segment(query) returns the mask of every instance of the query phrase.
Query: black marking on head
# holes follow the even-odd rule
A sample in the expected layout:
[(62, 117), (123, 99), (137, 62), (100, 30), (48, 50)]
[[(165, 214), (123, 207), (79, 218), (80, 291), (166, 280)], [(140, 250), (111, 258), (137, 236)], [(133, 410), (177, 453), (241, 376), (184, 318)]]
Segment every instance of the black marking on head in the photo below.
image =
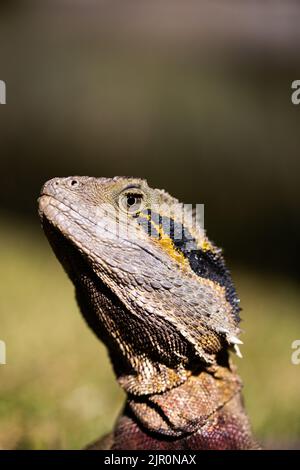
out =
[(239, 314), (240, 309), (239, 304), (239, 300), (229, 271), (226, 266), (223, 258), (219, 253), (215, 253), (210, 250), (204, 250), (198, 248), (195, 240), (186, 227), (175, 221), (174, 228), (177, 224), (177, 232), (182, 234), (181, 238), (176, 239), (171, 237), (176, 248), (182, 252), (186, 259), (188, 259), (191, 269), (200, 277), (211, 280), (216, 283), (225, 288), (225, 293), (227, 301), (231, 304), (236, 320), (240, 321)]
[(198, 276), (209, 279), (225, 288), (225, 294), (227, 301), (231, 304), (235, 318), (238, 322), (240, 320), (239, 315), (240, 310), (238, 297), (229, 271), (226, 266), (223, 258), (218, 254), (216, 254), (209, 250), (196, 249), (186, 253), (185, 255), (188, 259), (192, 269)]
[(229, 271), (226, 266), (223, 258), (220, 253), (216, 253), (210, 250), (204, 250), (197, 247), (196, 241), (187, 228), (182, 223), (175, 221), (169, 217), (163, 216), (148, 209), (141, 212), (136, 218), (139, 224), (149, 236), (157, 239), (161, 239), (161, 232), (172, 240), (175, 249), (182, 253), (189, 263), (191, 268), (198, 276), (212, 281), (225, 288), (225, 294), (227, 301), (231, 304), (236, 321), (240, 321), (239, 314), (240, 310), (238, 297)]

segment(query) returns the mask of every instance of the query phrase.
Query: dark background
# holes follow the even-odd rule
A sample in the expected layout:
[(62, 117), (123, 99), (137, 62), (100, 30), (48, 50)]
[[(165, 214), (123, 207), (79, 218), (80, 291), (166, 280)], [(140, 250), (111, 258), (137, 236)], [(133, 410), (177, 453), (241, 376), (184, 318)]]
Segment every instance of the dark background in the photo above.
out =
[[(1, 172), (0, 197), (2, 268), (1, 336), (17, 343), (15, 331), (21, 329), (18, 345), (25, 334), (27, 347), (9, 354), (18, 369), (24, 350), (28, 356), (28, 372), (43, 366), (43, 355), (38, 362), (31, 346), (48, 328), (38, 323), (40, 302), (45, 304), (42, 318), (48, 318), (73, 295), (43, 238), (39, 225), (36, 200), (41, 186), (50, 177), (83, 174), (98, 176), (128, 175), (145, 177), (152, 186), (164, 188), (185, 203), (205, 203), (205, 225), (210, 237), (223, 248), (239, 288), (250, 333), (249, 365), (243, 366), (255, 428), (263, 439), (293, 447), (300, 439), (299, 408), (294, 387), (299, 387), (300, 370), (290, 364), (291, 341), (299, 337), (299, 193), (300, 107), (291, 103), (291, 83), (300, 77), (300, 7), (297, 2), (195, 1), (134, 1), (9, 0), (0, 2), (0, 78), (7, 84), (7, 104), (0, 107), (0, 138)], [(25, 399), (22, 385), (8, 365), (1, 369), (5, 377), (2, 387), (3, 447), (29, 448), (79, 446), (111, 426), (113, 411), (101, 416), (86, 433), (81, 420), (76, 438), (65, 437), (60, 427), (67, 426), (73, 415), (57, 426), (55, 402), (67, 391), (60, 389), (36, 409), (36, 433), (30, 434), (32, 402), (49, 390), (48, 378), (36, 391), (29, 384)], [(258, 401), (261, 391), (255, 364), (262, 360), (261, 378), (268, 383), (262, 408), (268, 404), (276, 384), (284, 382), (282, 370), (290, 367), (289, 390), (277, 389), (278, 400), (267, 415), (261, 414)], [(278, 347), (277, 368), (265, 360), (265, 338), (275, 341), (283, 330), (282, 342)], [(72, 312), (65, 320), (66, 335), (60, 339), (71, 355), (69, 331)], [(85, 364), (74, 368), (74, 377), (81, 377)], [(16, 285), (24, 283), (25, 276), (31, 285), (22, 292)], [(9, 413), (16, 417), (14, 426), (7, 421)], [(68, 393), (76, 389), (71, 376)], [(88, 331), (85, 344), (90, 344), (92, 337)], [(47, 338), (54, 326), (49, 320)], [(267, 320), (259, 316), (260, 312), (268, 312)], [(78, 336), (85, 327), (78, 322)], [(42, 276), (47, 276), (37, 294)], [(274, 344), (269, 344), (271, 362)], [(93, 400), (84, 396), (79, 403)], [(57, 294), (57, 305), (50, 304)], [(34, 303), (37, 315), (31, 312)]]

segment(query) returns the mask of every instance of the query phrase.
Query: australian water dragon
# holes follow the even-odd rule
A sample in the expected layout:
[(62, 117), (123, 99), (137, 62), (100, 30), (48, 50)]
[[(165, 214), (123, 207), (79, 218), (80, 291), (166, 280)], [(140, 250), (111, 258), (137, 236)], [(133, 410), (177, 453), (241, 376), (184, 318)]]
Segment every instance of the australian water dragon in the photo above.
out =
[(241, 382), (229, 357), (230, 348), (239, 354), (239, 302), (220, 250), (210, 242), (201, 226), (194, 218), (193, 213), (164, 191), (150, 188), (145, 180), (124, 177), (106, 178), (82, 177), (53, 178), (43, 186), (39, 200), (39, 210), (44, 230), (55, 253), (74, 284), (79, 307), (88, 324), (99, 338), (106, 344), (118, 381), (128, 395), (124, 411), (110, 435), (90, 447), (96, 449), (249, 449), (257, 447), (241, 399)]

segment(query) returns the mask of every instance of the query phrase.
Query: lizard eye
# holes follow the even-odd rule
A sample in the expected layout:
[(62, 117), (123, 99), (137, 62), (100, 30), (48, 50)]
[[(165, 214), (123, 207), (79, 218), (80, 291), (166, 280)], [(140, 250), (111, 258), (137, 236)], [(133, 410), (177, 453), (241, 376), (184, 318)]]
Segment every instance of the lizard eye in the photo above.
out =
[(141, 209), (143, 204), (143, 195), (139, 193), (125, 193), (120, 196), (119, 203), (120, 207), (127, 212), (132, 215), (134, 215), (138, 213)]

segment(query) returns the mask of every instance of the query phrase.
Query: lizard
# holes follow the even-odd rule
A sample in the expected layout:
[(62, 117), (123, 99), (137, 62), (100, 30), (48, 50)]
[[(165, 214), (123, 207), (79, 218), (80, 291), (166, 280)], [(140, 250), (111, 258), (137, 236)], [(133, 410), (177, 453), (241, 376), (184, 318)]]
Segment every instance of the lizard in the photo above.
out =
[(242, 384), (229, 352), (234, 351), (240, 356), (240, 314), (239, 299), (221, 250), (209, 240), (203, 226), (196, 220), (194, 211), (163, 190), (150, 187), (146, 180), (133, 177), (105, 177), (74, 176), (53, 178), (45, 183), (39, 196), (39, 213), (43, 229), (54, 252), (74, 285), (78, 305), (88, 325), (107, 348), (119, 384), (126, 392), (126, 403), (114, 429), (110, 434), (90, 445), (87, 449), (164, 449), (254, 449), (259, 447), (252, 434), (251, 426), (243, 404)]

